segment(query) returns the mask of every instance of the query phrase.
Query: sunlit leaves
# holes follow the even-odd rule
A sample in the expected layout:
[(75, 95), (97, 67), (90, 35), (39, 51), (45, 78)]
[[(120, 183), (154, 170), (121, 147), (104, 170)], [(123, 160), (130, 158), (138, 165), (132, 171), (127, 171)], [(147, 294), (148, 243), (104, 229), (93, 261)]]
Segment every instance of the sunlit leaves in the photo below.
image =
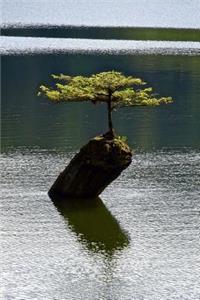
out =
[(56, 80), (67, 82), (69, 82), (70, 81), (72, 77), (67, 75), (65, 75), (61, 73), (62, 74), (58, 75), (52, 74), (52, 78)]
[(110, 72), (104, 72), (97, 74), (91, 76), (90, 81), (91, 85), (92, 85), (97, 89), (109, 91), (113, 92), (121, 88), (124, 88), (135, 85), (142, 85), (146, 83), (139, 78), (135, 78), (131, 76), (124, 76), (122, 73), (113, 71), (108, 71)]
[(99, 102), (107, 102), (111, 101), (112, 105), (112, 109), (127, 106), (157, 106), (161, 104), (167, 104), (172, 102), (172, 97), (166, 97), (158, 98), (153, 92), (151, 87), (145, 87), (146, 83), (142, 79), (129, 76), (124, 76), (121, 72), (110, 71), (93, 75), (89, 77), (83, 76), (74, 76), (74, 77), (62, 74), (58, 75), (51, 75), (57, 82), (54, 88), (51, 88), (41, 85), (38, 94), (46, 96), (50, 100), (55, 102), (66, 101), (90, 101), (94, 103)]

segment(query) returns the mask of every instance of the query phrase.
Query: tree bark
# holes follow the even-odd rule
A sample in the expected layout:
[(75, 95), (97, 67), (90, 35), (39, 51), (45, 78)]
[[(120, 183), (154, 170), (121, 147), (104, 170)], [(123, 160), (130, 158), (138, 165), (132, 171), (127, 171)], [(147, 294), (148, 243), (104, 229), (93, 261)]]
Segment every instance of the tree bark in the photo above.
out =
[(108, 117), (108, 125), (109, 131), (111, 138), (113, 138), (115, 134), (114, 133), (113, 125), (112, 120), (112, 112), (111, 99), (112, 95), (110, 91), (109, 92), (107, 105)]
[(122, 171), (128, 167), (132, 159), (132, 152), (126, 143), (120, 143), (114, 139), (106, 138), (103, 136), (99, 136), (89, 141), (71, 161), (62, 173), (58, 177), (49, 192), (49, 196), (52, 198), (59, 196), (71, 198), (92, 198), (96, 197), (114, 180), (120, 175)]

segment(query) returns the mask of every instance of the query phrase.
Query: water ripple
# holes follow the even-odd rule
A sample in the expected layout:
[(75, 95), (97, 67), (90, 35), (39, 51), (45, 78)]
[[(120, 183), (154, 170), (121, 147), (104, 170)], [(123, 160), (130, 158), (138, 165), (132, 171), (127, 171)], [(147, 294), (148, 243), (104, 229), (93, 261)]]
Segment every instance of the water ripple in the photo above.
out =
[(8, 37), (2, 36), (0, 40), (1, 42), (1, 46), (0, 53), (4, 55), (21, 54), (37, 54), (41, 53), (45, 54), (52, 53), (95, 53), (100, 54), (104, 53), (113, 54), (151, 54), (174, 55), (200, 55), (200, 42), (189, 42), (157, 41), (141, 41), (119, 40), (103, 40), (87, 39), (53, 38), (17, 37)]
[[(59, 212), (47, 196), (46, 191), (71, 157), (72, 153), (60, 153), (37, 150), (31, 151), (17, 150), (2, 155), (1, 159), (2, 181), (2, 212), (1, 216), (2, 234), (2, 258), (4, 263), (2, 267), (1, 278), (4, 288), (2, 292), (2, 299), (51, 300), (55, 299), (78, 300), (110, 299), (114, 300), (147, 299), (162, 300), (173, 299), (180, 300), (187, 299), (194, 300), (199, 299), (200, 291), (199, 229), (200, 163), (200, 153), (196, 151), (172, 151), (168, 152), (162, 151), (151, 153), (141, 153), (134, 156), (134, 161), (122, 175), (106, 189), (102, 196), (107, 208), (101, 203), (100, 209), (89, 210), (80, 208), (76, 210)], [(89, 246), (92, 237), (98, 241), (98, 233), (102, 232), (105, 241), (109, 242), (111, 237), (124, 242), (123, 248), (115, 251), (111, 257), (97, 248), (93, 252)], [(127, 242), (120, 226), (127, 231), (130, 238)], [(107, 225), (112, 226), (113, 230), (112, 234), (105, 229)], [(96, 224), (91, 228), (89, 220), (96, 219)], [(119, 226), (109, 212), (107, 207), (118, 220)]]

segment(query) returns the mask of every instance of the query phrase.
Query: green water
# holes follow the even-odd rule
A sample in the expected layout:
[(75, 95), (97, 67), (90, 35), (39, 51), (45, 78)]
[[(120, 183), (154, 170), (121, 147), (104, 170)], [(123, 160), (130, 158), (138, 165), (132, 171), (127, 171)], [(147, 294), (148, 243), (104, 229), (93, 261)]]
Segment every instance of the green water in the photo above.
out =
[(45, 37), (54, 37), (79, 38), (102, 39), (110, 39), (133, 40), (151, 40), (190, 41), (200, 41), (200, 29), (186, 29), (164, 28), (122, 28), (118, 27), (114, 28), (104, 27), (106, 28), (94, 27), (58, 27), (46, 26), (44, 27), (37, 27), (15, 28), (2, 28), (2, 35), (6, 36), (10, 36)]
[(113, 114), (114, 124), (118, 133), (127, 136), (131, 146), (145, 150), (168, 148), (188, 147), (194, 149), (199, 149), (200, 143), (199, 135), (200, 129), (200, 103), (199, 99), (200, 91), (200, 61), (199, 56), (161, 56), (147, 55), (142, 56), (88, 55), (46, 55), (24, 56), (2, 56), (2, 152), (14, 147), (38, 147), (51, 149), (55, 148), (76, 150), (91, 137), (106, 131), (107, 117), (104, 105), (95, 106), (88, 103), (62, 104), (58, 105), (50, 103), (45, 99), (37, 97), (37, 90), (41, 83), (51, 83), (50, 74), (64, 72), (72, 75), (81, 74), (85, 75), (108, 70), (119, 70), (128, 75), (132, 74), (142, 78), (155, 88), (158, 93), (164, 96), (172, 96), (175, 100), (174, 104), (157, 108), (124, 108)]
[[(62, 300), (100, 300), (139, 300), (143, 299), (154, 300), (182, 299), (193, 300), (199, 299), (200, 291), (199, 231), (200, 157), (200, 56), (132, 55), (98, 55), (62, 54), (44, 55), (14, 55), (2, 56), (1, 63), (2, 75), (1, 79), (2, 99), (1, 180), (2, 204), (1, 224), (2, 228), (2, 296), (2, 300)], [(107, 130), (107, 114), (104, 105), (95, 106), (89, 103), (74, 103), (56, 105), (43, 98), (37, 97), (38, 86), (42, 83), (52, 84), (49, 74), (62, 72), (74, 75), (81, 74), (86, 75), (107, 70), (116, 70), (143, 78), (163, 96), (172, 96), (175, 101), (172, 105), (154, 108), (124, 108), (114, 113), (113, 118), (117, 133), (127, 136), (130, 145), (134, 150), (133, 161), (129, 168), (102, 193), (101, 198), (79, 203), (53, 202), (49, 199), (47, 192), (59, 174), (83, 144), (90, 138)]]

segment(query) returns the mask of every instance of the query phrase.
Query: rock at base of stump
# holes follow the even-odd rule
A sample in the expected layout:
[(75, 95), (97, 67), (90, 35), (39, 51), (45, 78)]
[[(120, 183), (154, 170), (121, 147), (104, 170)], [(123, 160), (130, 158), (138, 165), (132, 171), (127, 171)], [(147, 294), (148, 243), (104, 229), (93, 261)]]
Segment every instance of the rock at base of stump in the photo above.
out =
[(132, 160), (132, 152), (127, 144), (117, 137), (110, 139), (105, 135), (96, 137), (88, 142), (85, 146), (83, 146), (78, 154), (76, 154), (69, 164), (59, 176), (49, 191), (49, 196), (52, 198), (58, 197), (71, 198), (92, 198), (96, 197), (114, 180), (121, 174), (121, 172), (129, 166)]

